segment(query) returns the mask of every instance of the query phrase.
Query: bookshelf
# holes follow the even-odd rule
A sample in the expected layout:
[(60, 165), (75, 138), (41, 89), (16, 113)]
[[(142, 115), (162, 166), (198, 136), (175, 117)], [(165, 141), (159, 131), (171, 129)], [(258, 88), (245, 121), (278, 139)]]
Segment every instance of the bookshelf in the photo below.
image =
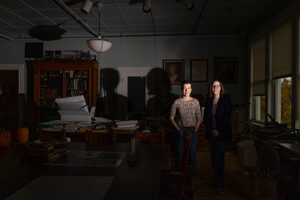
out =
[(38, 109), (38, 121), (46, 121), (59, 118), (58, 114), (56, 111), (56, 106), (54, 102), (55, 98), (60, 97), (67, 97), (81, 95), (85, 96), (86, 103), (90, 106), (96, 106), (97, 97), (98, 89), (98, 64), (96, 60), (89, 61), (85, 60), (40, 60), (33, 62), (34, 74), (34, 102)]

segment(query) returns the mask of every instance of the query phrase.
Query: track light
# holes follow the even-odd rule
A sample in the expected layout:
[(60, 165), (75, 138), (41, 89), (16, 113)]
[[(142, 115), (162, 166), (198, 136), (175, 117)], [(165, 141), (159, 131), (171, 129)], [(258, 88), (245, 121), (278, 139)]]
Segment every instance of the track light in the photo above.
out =
[(143, 11), (147, 13), (151, 11), (151, 0), (144, 0), (143, 3)]
[(89, 13), (94, 4), (93, 3), (91, 0), (86, 0), (82, 6), (81, 9), (81, 11), (87, 14)]
[(195, 4), (194, 0), (176, 0), (176, 2), (181, 2), (188, 10), (192, 10), (194, 8)]
[(192, 10), (194, 8), (195, 4), (194, 0), (182, 0), (182, 2), (188, 10)]

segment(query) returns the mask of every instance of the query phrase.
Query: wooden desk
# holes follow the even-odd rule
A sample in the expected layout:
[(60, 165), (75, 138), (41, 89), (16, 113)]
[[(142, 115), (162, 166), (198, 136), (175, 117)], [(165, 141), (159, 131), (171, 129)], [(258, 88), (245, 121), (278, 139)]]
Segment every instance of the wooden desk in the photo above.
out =
[(271, 142), (283, 150), (287, 151), (292, 154), (298, 157), (300, 157), (300, 141), (296, 140), (271, 140)]
[(134, 137), (138, 139), (140, 143), (145, 144), (157, 144), (164, 145), (165, 143), (165, 134), (164, 130), (151, 131), (149, 130), (143, 130), (141, 131), (137, 129), (113, 129), (113, 141), (114, 143), (119, 142), (130, 142), (130, 139), (134, 138)]
[[(14, 152), (10, 152), (6, 157), (0, 160), (0, 172), (1, 176), (0, 183), (0, 187), (6, 189), (1, 189), (0, 194), (0, 199), (4, 199), (34, 179), (42, 175), (59, 176), (114, 176), (114, 180), (104, 198), (105, 200), (126, 199), (147, 199), (151, 200), (155, 199), (159, 199), (160, 175), (162, 166), (167, 166), (169, 161), (168, 158), (168, 151), (157, 145), (140, 145), (140, 151), (139, 162), (137, 166), (131, 167), (127, 165), (126, 158), (119, 167), (93, 167), (89, 166), (85, 167), (71, 166), (46, 166), (39, 163), (35, 163), (24, 160), (20, 160)], [(96, 146), (87, 148), (84, 143), (77, 143), (70, 143), (69, 148), (75, 150), (111, 151), (124, 152), (128, 152), (129, 144), (118, 143), (118, 144)], [(89, 187), (84, 185), (81, 187)]]
[(137, 129), (136, 129), (127, 128), (121, 129), (116, 128), (112, 130), (113, 132), (113, 141), (114, 143), (119, 142), (130, 142), (131, 139), (134, 138), (136, 133)]
[(113, 129), (112, 131), (104, 130), (83, 129), (79, 129), (75, 132), (69, 132), (61, 131), (57, 132), (55, 131), (51, 132), (50, 130), (46, 131), (42, 129), (41, 128), (39, 132), (40, 138), (39, 136), (40, 139), (44, 138), (45, 142), (46, 141), (57, 139), (60, 139), (65, 140), (65, 136), (71, 138), (71, 142), (85, 142), (86, 140), (86, 135), (89, 134), (99, 134), (100, 137), (103, 136), (103, 142), (101, 143), (117, 143), (115, 142), (123, 143), (121, 142), (129, 143), (131, 139), (135, 137), (136, 138), (138, 139), (140, 143), (145, 144), (157, 144), (164, 145), (165, 143), (165, 134), (164, 130), (150, 131), (146, 131), (142, 130), (142, 131), (135, 129)]

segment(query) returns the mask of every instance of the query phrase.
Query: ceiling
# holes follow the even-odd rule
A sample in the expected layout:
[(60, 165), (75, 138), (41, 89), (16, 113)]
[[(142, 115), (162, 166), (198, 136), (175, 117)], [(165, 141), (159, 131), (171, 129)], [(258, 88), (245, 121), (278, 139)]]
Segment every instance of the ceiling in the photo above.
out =
[[(204, 34), (239, 34), (246, 33), (290, 4), (295, 0), (194, 0), (195, 6), (192, 10), (188, 10), (182, 3), (177, 0), (152, 0), (151, 12), (145, 13), (142, 9), (142, 3), (138, 3), (130, 5), (128, 0), (100, 0), (104, 5), (101, 11), (101, 35), (105, 37), (136, 36), (161, 35), (181, 35)], [(80, 10), (84, 0), (71, 0), (74, 4), (66, 7), (70, 0), (0, 0), (0, 37), (6, 39), (12, 40), (25, 39), (32, 39), (29, 33), (31, 29), (40, 25), (54, 26), (58, 25), (66, 32), (60, 37), (65, 38), (73, 38), (90, 37), (98, 34), (98, 10), (95, 5), (88, 15), (84, 13)], [(67, 12), (73, 12), (78, 17), (71, 17)], [(77, 21), (81, 19), (81, 24)]]

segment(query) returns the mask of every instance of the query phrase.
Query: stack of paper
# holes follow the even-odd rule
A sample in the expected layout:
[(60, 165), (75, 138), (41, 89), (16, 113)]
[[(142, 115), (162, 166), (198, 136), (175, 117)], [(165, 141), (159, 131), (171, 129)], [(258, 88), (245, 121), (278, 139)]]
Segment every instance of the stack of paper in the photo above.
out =
[(62, 98), (56, 98), (55, 102), (57, 103), (59, 109), (58, 111), (61, 117), (61, 121), (66, 122), (91, 122), (91, 118), (94, 117), (95, 109), (93, 106), (90, 112), (89, 111), (83, 95), (79, 95), (81, 96), (77, 96)]
[(120, 129), (134, 129), (138, 128), (138, 120), (128, 120), (124, 121), (120, 121), (116, 122), (117, 128)]
[(65, 132), (76, 132), (79, 128), (80, 126), (77, 124), (71, 123), (67, 123), (69, 124), (66, 124), (64, 128)]

